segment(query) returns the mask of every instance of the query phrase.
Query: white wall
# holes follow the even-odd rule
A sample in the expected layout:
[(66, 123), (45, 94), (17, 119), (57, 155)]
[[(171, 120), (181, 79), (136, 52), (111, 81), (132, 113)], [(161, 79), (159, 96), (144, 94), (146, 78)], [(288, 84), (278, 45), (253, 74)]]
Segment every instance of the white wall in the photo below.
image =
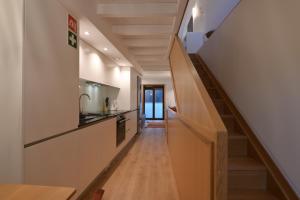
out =
[(0, 183), (21, 183), (23, 179), (23, 170), (22, 172), (23, 160), (22, 156), (23, 148), (22, 123), (22, 54), (23, 32), (23, 0), (0, 0), (0, 28), (1, 32), (0, 43), (0, 109), (1, 113), (0, 118)]
[(299, 38), (300, 32), (299, 21), (300, 15), (299, 11), (300, 5), (300, 1), (288, 0), (284, 1), (274, 0), (251, 0), (247, 1), (242, 1), (237, 8), (220, 28), (204, 46), (199, 53), (204, 59), (255, 133), (268, 151), (281, 170), (286, 176), (296, 191), (300, 194), (300, 161), (299, 157), (300, 147), (299, 121), (300, 117), (300, 95), (299, 91), (300, 79), (300, 47)]
[(86, 93), (90, 96), (90, 100), (85, 96), (83, 96), (80, 103), (81, 103), (81, 108), (83, 113), (97, 113), (102, 112), (104, 111), (105, 99), (107, 97), (109, 97), (110, 105), (109, 110), (113, 110), (117, 109), (113, 107), (114, 100), (115, 101), (117, 101), (118, 96), (120, 89), (118, 88), (113, 87), (104, 85), (96, 84), (89, 84), (84, 80), (81, 79), (79, 88), (80, 94)]
[(142, 77), (142, 84), (145, 85), (149, 85), (153, 84), (160, 85), (165, 85), (165, 97), (166, 103), (165, 107), (167, 108), (169, 106), (176, 106), (172, 81), (170, 76), (161, 77), (157, 76), (159, 77), (147, 76)]
[[(181, 27), (179, 32), (179, 36), (182, 40), (185, 36), (187, 31), (187, 25), (192, 15), (194, 20), (193, 19), (194, 31), (192, 32), (199, 32), (204, 35), (209, 31), (217, 29), (224, 19), (231, 11), (237, 4), (241, 0), (190, 0), (187, 7)], [(198, 39), (202, 41), (202, 37)]]

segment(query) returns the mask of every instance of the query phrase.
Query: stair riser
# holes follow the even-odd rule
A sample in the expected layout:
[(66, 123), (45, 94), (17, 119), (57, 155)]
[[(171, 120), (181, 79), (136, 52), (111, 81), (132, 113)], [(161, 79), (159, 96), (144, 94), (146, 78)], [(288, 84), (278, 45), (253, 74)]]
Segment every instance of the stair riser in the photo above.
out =
[(247, 139), (229, 139), (229, 157), (236, 157), (247, 156), (247, 147), (248, 143)]
[(201, 79), (203, 83), (205, 86), (206, 87), (214, 87), (213, 83), (210, 81), (210, 79), (205, 76), (204, 76), (202, 77), (201, 78)]
[(202, 68), (196, 68), (197, 72), (201, 78), (201, 80), (208, 75), (207, 74)]
[(267, 175), (265, 171), (230, 171), (229, 174), (229, 189), (266, 189), (267, 181)]
[(229, 118), (225, 117), (227, 118), (222, 118), (225, 125), (227, 129), (231, 132), (235, 132), (236, 131), (235, 127), (236, 129), (236, 122), (234, 118)]
[(223, 120), (223, 121), (226, 127), (229, 132), (235, 132), (242, 133), (242, 131), (240, 127), (234, 118), (230, 118), (226, 117), (221, 119)]
[(223, 101), (214, 101), (214, 104), (218, 111), (220, 115), (224, 115), (231, 114), (230, 110), (229, 110)]
[(217, 90), (213, 89), (209, 89), (208, 92), (211, 98), (214, 99), (221, 99), (221, 97), (218, 92)]

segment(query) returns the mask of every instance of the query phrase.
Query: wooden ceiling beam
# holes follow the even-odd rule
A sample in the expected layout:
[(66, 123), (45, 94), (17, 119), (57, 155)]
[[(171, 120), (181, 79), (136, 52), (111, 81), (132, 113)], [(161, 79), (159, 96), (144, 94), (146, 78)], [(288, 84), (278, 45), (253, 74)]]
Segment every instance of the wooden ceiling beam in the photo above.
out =
[(158, 16), (176, 16), (177, 14), (177, 3), (111, 3), (107, 4), (98, 4), (97, 7), (97, 14), (103, 17), (137, 17)]
[(173, 26), (171, 25), (116, 25), (112, 27), (112, 31), (117, 34), (120, 35), (155, 35), (172, 34), (173, 30)]
[(170, 39), (123, 39), (124, 43), (129, 47), (159, 47), (163, 47), (168, 48)]
[(168, 54), (167, 53), (167, 50), (169, 49), (166, 48), (129, 48), (129, 50), (134, 56), (143, 55), (155, 55), (159, 56)]

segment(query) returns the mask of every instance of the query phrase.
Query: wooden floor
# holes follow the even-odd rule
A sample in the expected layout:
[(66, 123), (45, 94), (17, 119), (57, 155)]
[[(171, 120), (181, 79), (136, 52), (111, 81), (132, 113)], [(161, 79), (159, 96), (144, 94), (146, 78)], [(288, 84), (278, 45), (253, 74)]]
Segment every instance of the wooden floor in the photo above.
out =
[(149, 128), (164, 128), (165, 126), (165, 121), (163, 120), (146, 120), (146, 127)]
[(143, 134), (139, 137), (134, 145), (122, 162), (104, 186), (105, 193), (104, 194), (103, 200), (179, 200), (178, 193), (176, 187), (175, 179), (172, 171), (170, 159), (163, 128), (146, 128)]

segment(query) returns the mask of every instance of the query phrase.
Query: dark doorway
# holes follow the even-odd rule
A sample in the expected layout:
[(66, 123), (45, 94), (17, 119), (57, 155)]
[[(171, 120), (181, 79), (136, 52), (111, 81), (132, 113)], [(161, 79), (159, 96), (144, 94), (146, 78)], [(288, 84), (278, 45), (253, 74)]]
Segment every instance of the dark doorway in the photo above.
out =
[(143, 105), (143, 111), (147, 120), (164, 120), (164, 107), (165, 109), (164, 100), (164, 86), (162, 85), (144, 85), (143, 100), (144, 98)]
[(189, 21), (187, 28), (187, 32), (193, 32), (194, 30), (193, 17), (194, 16), (192, 16)]

